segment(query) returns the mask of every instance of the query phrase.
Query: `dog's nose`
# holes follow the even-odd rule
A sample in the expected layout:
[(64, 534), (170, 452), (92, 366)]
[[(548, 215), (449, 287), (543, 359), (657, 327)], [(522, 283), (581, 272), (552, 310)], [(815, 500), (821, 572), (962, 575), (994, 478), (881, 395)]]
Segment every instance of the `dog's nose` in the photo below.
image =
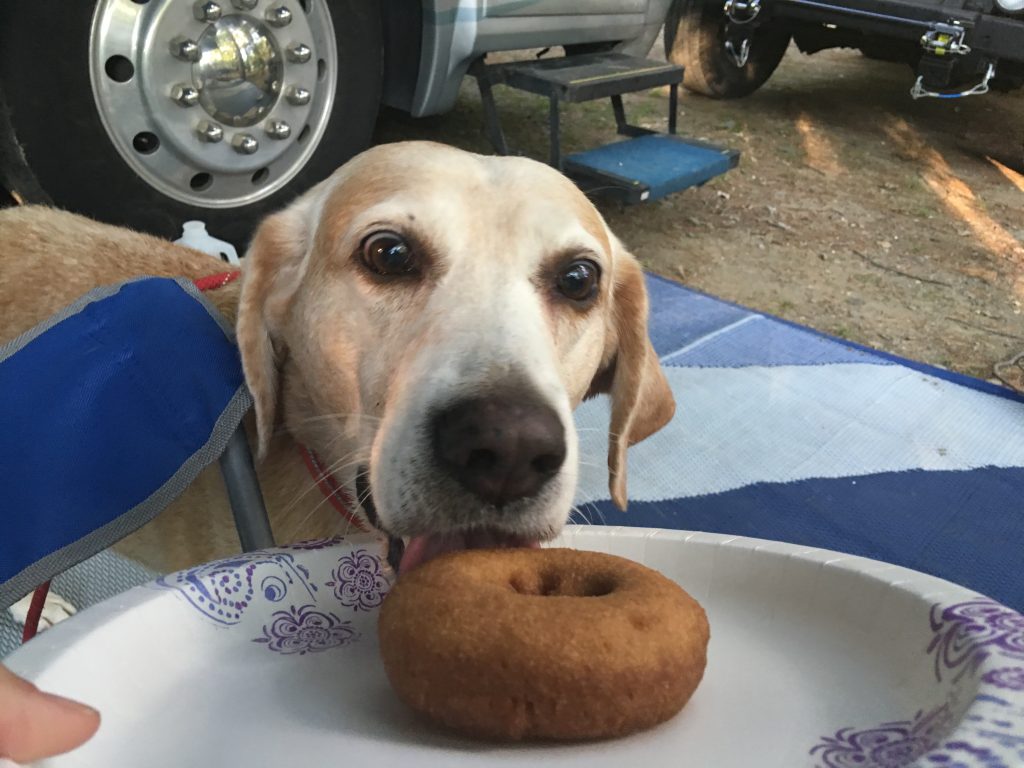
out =
[(457, 481), (486, 502), (500, 507), (510, 502), (535, 495), (563, 464), (566, 452), (565, 431), (558, 414), (549, 406), (532, 397), (512, 393), (460, 400), (437, 414), (433, 422), (435, 451), (438, 462)]

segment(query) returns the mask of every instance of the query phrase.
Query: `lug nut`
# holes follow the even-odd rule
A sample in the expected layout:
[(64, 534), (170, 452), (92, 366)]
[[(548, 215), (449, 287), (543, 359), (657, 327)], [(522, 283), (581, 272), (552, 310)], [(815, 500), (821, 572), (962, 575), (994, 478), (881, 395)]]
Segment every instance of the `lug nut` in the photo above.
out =
[(271, 138), (279, 140), (287, 139), (290, 135), (291, 129), (287, 122), (280, 120), (274, 120), (267, 123), (265, 131)]
[(222, 15), (222, 7), (215, 2), (210, 2), (202, 0), (196, 0), (193, 6), (193, 13), (195, 18), (199, 21), (210, 22), (214, 22), (220, 19)]
[(184, 61), (195, 62), (199, 60), (200, 56), (200, 49), (196, 42), (181, 36), (173, 38), (170, 44), (170, 51), (175, 57)]
[(201, 140), (208, 143), (216, 143), (221, 141), (223, 137), (223, 131), (220, 125), (204, 120), (197, 125), (197, 132)]
[(178, 84), (172, 87), (171, 97), (176, 103), (183, 107), (189, 107), (193, 106), (198, 102), (199, 96), (198, 90), (193, 87), (183, 84)]
[(287, 90), (286, 95), (288, 102), (294, 106), (302, 106), (308, 104), (311, 98), (311, 94), (309, 90), (298, 86), (292, 86)]
[(234, 136), (232, 140), (232, 145), (236, 152), (243, 154), (254, 154), (258, 149), (258, 140), (250, 134), (244, 133), (239, 133)]
[(286, 54), (289, 60), (295, 63), (305, 63), (310, 60), (312, 53), (311, 49), (304, 44), (293, 44), (286, 49)]
[(288, 25), (292, 20), (292, 15), (289, 9), (284, 6), (275, 6), (268, 9), (265, 15), (267, 22), (274, 27), (283, 27)]
[(252, 10), (258, 4), (258, 0), (232, 0), (232, 4), (236, 9), (245, 11)]

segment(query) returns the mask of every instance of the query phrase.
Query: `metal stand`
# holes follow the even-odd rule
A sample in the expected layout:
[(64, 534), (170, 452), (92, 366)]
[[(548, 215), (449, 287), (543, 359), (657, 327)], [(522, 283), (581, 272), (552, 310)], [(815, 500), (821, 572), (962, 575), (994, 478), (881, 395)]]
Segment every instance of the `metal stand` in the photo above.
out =
[[(516, 65), (487, 66), (481, 57), (473, 63), (468, 72), (477, 82), (483, 107), (485, 133), (496, 153), (509, 156), (510, 152), (501, 124), (493, 92), (493, 84), (504, 84), (549, 96), (549, 165), (563, 171), (560, 135), (560, 107), (562, 100), (571, 103), (609, 96), (616, 121), (618, 134), (633, 137), (653, 134), (658, 132), (628, 124), (621, 93), (609, 93), (611, 82), (605, 84), (603, 88), (580, 86), (573, 82), (543, 80), (544, 71), (540, 69), (524, 74), (518, 71)], [(682, 70), (667, 66), (648, 78), (634, 76), (623, 76), (623, 93), (651, 83), (668, 85), (670, 90), (669, 99), (668, 132), (672, 136), (676, 133), (678, 107), (678, 83)], [(611, 77), (598, 75), (578, 81), (583, 82), (605, 79), (611, 81)], [(668, 82), (665, 77), (677, 79)]]
[[(625, 203), (639, 203), (702, 184), (736, 165), (740, 153), (677, 136), (678, 110), (678, 87), (683, 77), (683, 67), (674, 64), (633, 57), (615, 51), (486, 65), (481, 57), (470, 67), (469, 74), (476, 78), (482, 99), (486, 135), (497, 153), (510, 155), (494, 98), (493, 85), (503, 85), (549, 98), (549, 164), (567, 175), (587, 194), (616, 198)], [(588, 150), (563, 155), (560, 132), (562, 103), (570, 104), (609, 98), (619, 134), (629, 139)], [(629, 124), (621, 94), (668, 86), (669, 90), (667, 134)]]
[(243, 551), (250, 551), (272, 547), (275, 543), (244, 427), (240, 425), (229, 439), (227, 446), (220, 459), (220, 466)]

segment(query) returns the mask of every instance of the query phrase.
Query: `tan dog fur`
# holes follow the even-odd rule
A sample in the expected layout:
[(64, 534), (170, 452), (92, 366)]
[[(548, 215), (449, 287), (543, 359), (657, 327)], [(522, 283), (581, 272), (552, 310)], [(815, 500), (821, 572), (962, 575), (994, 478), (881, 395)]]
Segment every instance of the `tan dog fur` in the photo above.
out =
[[(626, 506), (625, 448), (659, 429), (673, 416), (674, 402), (646, 333), (647, 299), (640, 267), (611, 233), (594, 207), (569, 182), (546, 166), (522, 159), (480, 157), (432, 143), (381, 145), (356, 158), (259, 228), (245, 259), (244, 279), (209, 293), (208, 297), (237, 328), (246, 376), (257, 406), (247, 426), (261, 457), (259, 475), (278, 541), (342, 533), (347, 527), (314, 486), (299, 454), (295, 439), (314, 448), (350, 484), (359, 463), (371, 462), (371, 483), (384, 499), (396, 481), (382, 472), (391, 463), (381, 458), (409, 443), (406, 425), (433, 384), (432, 369), (457, 364), (469, 330), (491, 336), (501, 355), (513, 358), (565, 417), (574, 449), (571, 409), (588, 396), (607, 391), (612, 397), (609, 454), (610, 490), (617, 505)], [(32, 207), (0, 211), (0, 343), (15, 337), (96, 286), (144, 275), (198, 278), (226, 270), (219, 259), (147, 236), (54, 210)], [(171, 570), (235, 552), (238, 548), (219, 473), (210, 467), (167, 512), (125, 541), (121, 550), (158, 570)], [(375, 228), (409, 227), (433, 259), (415, 287), (404, 288), (367, 279), (353, 255), (362, 237)], [(587, 312), (564, 309), (537, 286), (537, 275), (566, 249), (587, 251), (605, 270), (598, 298)], [(554, 536), (569, 512), (570, 486), (548, 508), (526, 514), (530, 536)], [(509, 374), (483, 352), (489, 345), (470, 338), (471, 369), (493, 378)], [(382, 509), (381, 516), (401, 536), (415, 524)], [(573, 466), (565, 485), (576, 485)]]
[[(20, 335), (93, 288), (144, 275), (197, 278), (226, 271), (227, 267), (220, 259), (146, 235), (103, 224), (69, 213), (38, 206), (0, 210), (0, 344)], [(151, 524), (127, 538), (117, 549), (159, 571), (173, 570), (239, 551), (239, 546), (217, 466), (205, 470), (187, 491)], [(279, 536), (297, 529), (301, 520), (304, 538), (339, 533), (338, 515), (329, 506), (319, 506), (320, 516), (312, 512), (324, 500), (318, 491), (306, 494), (295, 504), (295, 498), (310, 487), (310, 477), (292, 441), (283, 433), (274, 439), (260, 470), (262, 488), (269, 508), (274, 510), (274, 527)], [(231, 322), (235, 321), (240, 285), (236, 281), (206, 295)]]

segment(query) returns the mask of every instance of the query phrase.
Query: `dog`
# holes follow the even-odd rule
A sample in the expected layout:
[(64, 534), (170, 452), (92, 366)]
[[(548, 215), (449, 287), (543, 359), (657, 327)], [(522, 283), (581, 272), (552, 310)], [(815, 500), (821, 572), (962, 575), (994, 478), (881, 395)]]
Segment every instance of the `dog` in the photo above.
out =
[[(337, 485), (358, 492), (357, 522), (389, 537), (391, 561), (401, 571), (446, 551), (471, 547), (534, 546), (557, 535), (570, 516), (579, 462), (572, 410), (586, 398), (605, 393), (611, 398), (608, 460), (610, 496), (621, 509), (627, 505), (626, 450), (670, 421), (676, 405), (647, 334), (648, 305), (642, 269), (575, 185), (549, 166), (525, 158), (484, 156), (429, 142), (383, 144), (361, 154), (257, 227), (243, 262), (242, 279), (206, 294), (236, 327), (245, 378), (256, 404), (246, 425), (258, 456), (258, 473), (278, 542), (336, 534), (343, 525), (319, 492), (299, 449), (304, 446)], [(225, 271), (219, 259), (159, 239), (52, 209), (29, 207), (0, 211), (0, 343), (25, 331), (94, 287), (144, 275), (198, 278)], [(169, 572), (239, 550), (218, 469), (210, 468), (158, 518), (127, 538), (118, 549), (153, 569)]]

